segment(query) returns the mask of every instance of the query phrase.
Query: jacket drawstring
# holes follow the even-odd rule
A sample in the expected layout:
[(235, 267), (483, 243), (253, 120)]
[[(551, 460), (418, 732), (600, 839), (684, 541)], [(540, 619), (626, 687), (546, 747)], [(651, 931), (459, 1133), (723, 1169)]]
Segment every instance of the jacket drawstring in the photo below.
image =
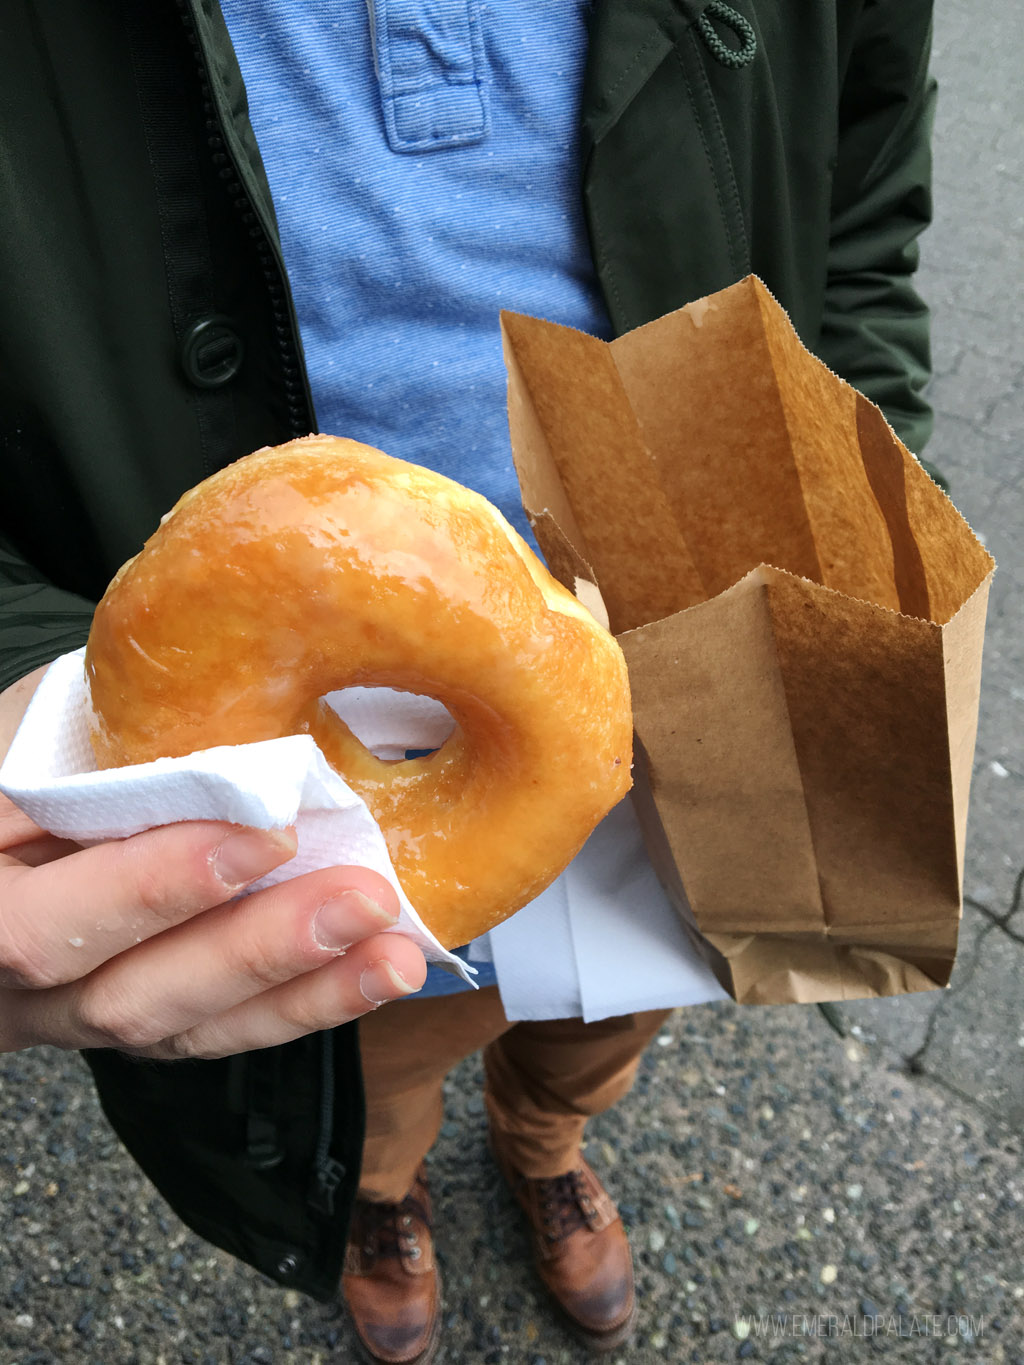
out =
[[(696, 21), (696, 26), (709, 52), (722, 66), (737, 70), (751, 63), (756, 55), (757, 43), (755, 32), (750, 23), (734, 9), (720, 0), (711, 0)], [(711, 20), (716, 20), (734, 34), (742, 42), (739, 48), (731, 46), (722, 39)]]

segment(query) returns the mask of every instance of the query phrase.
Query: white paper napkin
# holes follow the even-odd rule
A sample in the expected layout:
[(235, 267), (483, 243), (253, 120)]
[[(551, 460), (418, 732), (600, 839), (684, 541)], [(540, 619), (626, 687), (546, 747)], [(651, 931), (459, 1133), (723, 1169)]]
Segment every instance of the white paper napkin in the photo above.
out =
[(450, 714), (442, 704), (431, 697), (399, 692), (386, 688), (351, 687), (343, 691), (330, 693), (325, 699), (342, 718), (364, 746), (381, 759), (390, 760), (402, 759), (408, 750), (439, 748), (451, 733), (454, 723)]
[[(251, 744), (213, 748), (189, 756), (97, 772), (89, 740), (89, 699), (83, 664), (84, 649), (56, 659), (43, 678), (0, 770), (0, 789), (38, 824), (57, 835), (86, 844), (127, 836), (155, 826), (190, 819), (215, 819), (265, 829), (295, 826), (299, 843), (295, 858), (248, 888), (248, 893), (312, 870), (342, 864), (367, 866), (385, 876), (397, 890), (402, 911), (393, 931), (405, 933), (420, 946), (428, 960), (442, 964), (471, 984), (475, 970), (444, 949), (423, 923), (398, 882), (382, 834), (364, 803), (326, 762), (311, 736), (294, 736)], [(433, 747), (429, 736), (445, 725), (434, 702), (422, 747)]]
[(634, 806), (628, 799), (617, 806), (594, 832), (581, 854), (566, 871), (568, 909), (581, 994), (581, 1015), (587, 1022), (619, 1014), (692, 1005), (729, 998), (691, 938), (664, 891), (647, 856)]
[(588, 1022), (644, 1010), (681, 1007), (729, 998), (686, 931), (648, 860), (632, 802), (627, 798), (603, 819), (567, 870), (533, 903), (489, 933), (504, 1011), (511, 1021), (581, 1016)]
[[(504, 1010), (509, 1020), (516, 1021), (578, 1017), (582, 1015), (582, 999), (567, 898), (567, 875), (563, 873), (535, 900), (491, 931), (487, 936)], [(475, 944), (470, 957), (481, 960)]]

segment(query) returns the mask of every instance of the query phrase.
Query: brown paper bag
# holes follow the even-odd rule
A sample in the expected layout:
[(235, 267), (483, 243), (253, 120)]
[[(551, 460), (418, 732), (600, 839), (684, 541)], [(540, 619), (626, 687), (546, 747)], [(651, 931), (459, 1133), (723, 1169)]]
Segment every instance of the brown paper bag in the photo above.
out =
[(609, 343), (522, 315), (503, 314), (513, 449), (527, 512), (552, 570), (583, 597), (595, 582), (629, 664), (637, 739), (636, 802), (655, 867), (725, 986), (741, 1002), (827, 1001), (931, 989), (946, 984), (954, 961), (960, 912), (967, 805), (977, 721), (984, 619), (993, 562), (954, 507), (895, 436), (878, 409), (804, 350), (782, 309), (753, 276)]

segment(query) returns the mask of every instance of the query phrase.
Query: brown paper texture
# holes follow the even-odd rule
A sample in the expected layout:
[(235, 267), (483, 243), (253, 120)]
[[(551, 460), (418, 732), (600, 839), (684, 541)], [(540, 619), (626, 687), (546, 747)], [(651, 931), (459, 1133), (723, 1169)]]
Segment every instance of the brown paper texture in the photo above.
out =
[(655, 868), (727, 989), (742, 1002), (826, 1001), (936, 988), (947, 983), (956, 952), (969, 786), (976, 732), (985, 610), (993, 562), (951, 503), (896, 438), (877, 408), (810, 355), (761, 281), (752, 277), (609, 343), (537, 319), (503, 314), (511, 437), (525, 505), (551, 569), (569, 586), (595, 582), (629, 664), (637, 739), (636, 803)]

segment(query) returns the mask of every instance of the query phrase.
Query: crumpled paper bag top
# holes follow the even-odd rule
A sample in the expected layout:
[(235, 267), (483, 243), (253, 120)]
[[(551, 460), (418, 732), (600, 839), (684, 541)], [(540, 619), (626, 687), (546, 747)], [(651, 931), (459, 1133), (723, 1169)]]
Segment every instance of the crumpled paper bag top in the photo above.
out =
[(543, 549), (553, 565), (590, 566), (616, 635), (717, 596), (761, 563), (907, 615), (945, 624), (993, 571), (993, 561), (956, 509), (892, 432), (878, 408), (806, 351), (782, 309), (756, 277), (750, 278), (608, 342), (555, 324), (508, 312), (502, 314), (516, 462), (524, 501)]

